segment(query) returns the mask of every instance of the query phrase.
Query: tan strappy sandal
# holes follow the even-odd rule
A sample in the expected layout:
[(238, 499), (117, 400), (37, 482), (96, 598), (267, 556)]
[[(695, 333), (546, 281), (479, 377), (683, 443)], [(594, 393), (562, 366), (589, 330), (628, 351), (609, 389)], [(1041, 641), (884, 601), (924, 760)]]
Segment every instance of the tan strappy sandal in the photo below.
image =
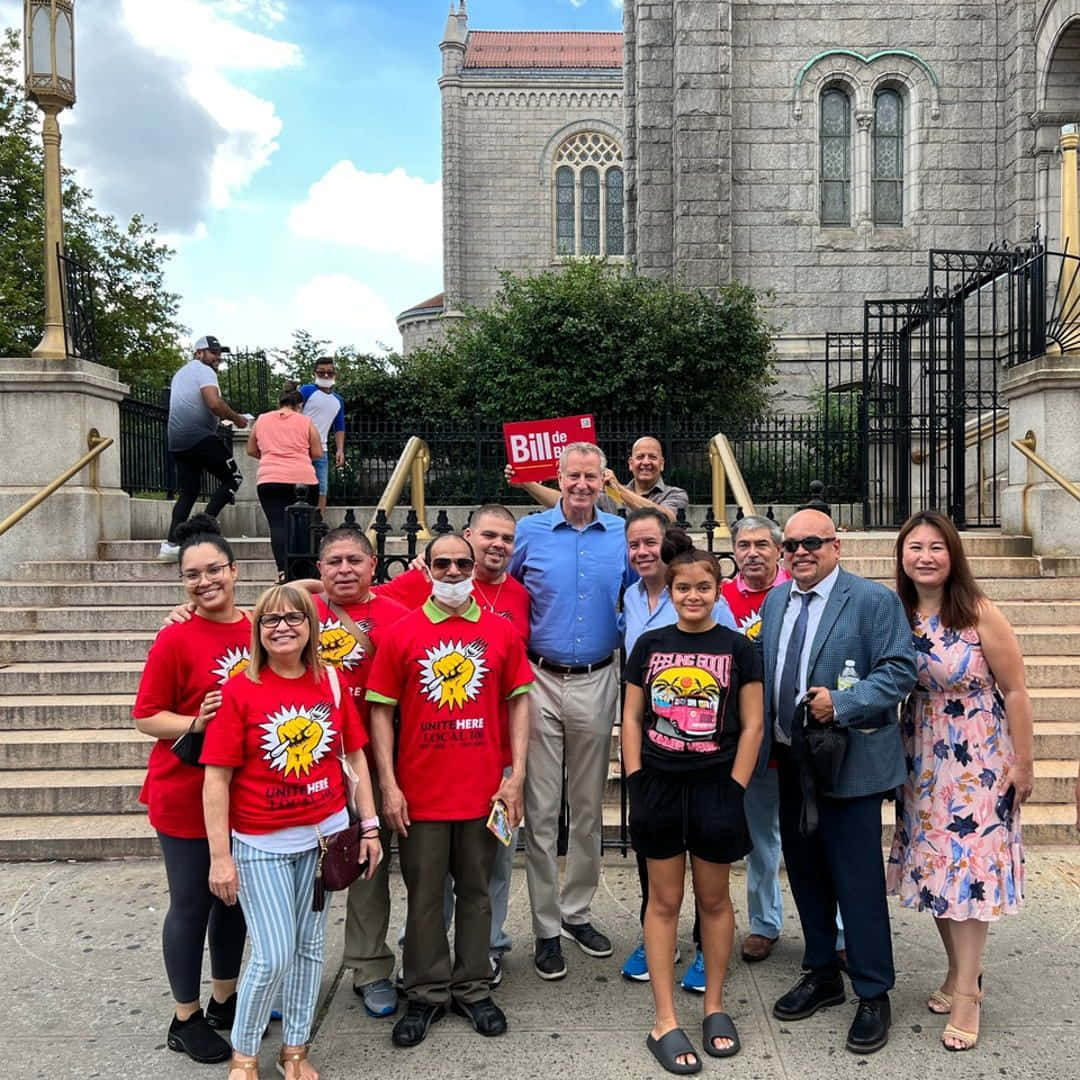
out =
[(229, 1061), (229, 1074), (236, 1070), (241, 1070), (245, 1073), (244, 1080), (258, 1080), (258, 1063), (257, 1059), (239, 1060), (234, 1057)]
[[(948, 1015), (952, 1008), (952, 995), (941, 989), (937, 989), (931, 992), (927, 1000), (927, 1007), (930, 1012), (936, 1015)], [(981, 992), (983, 986), (983, 974), (978, 975), (978, 988)]]
[[(950, 1022), (944, 1029), (942, 1033), (942, 1044), (948, 1051), (959, 1052), (974, 1049), (978, 1041), (979, 1031), (971, 1032), (959, 1029)], [(980, 1024), (981, 1022), (981, 1004), (983, 1000), (983, 995), (981, 991), (974, 995), (957, 992), (952, 995), (954, 1003), (958, 1001), (971, 1001), (980, 1006)], [(957, 1046), (950, 1046), (944, 1042), (946, 1038), (952, 1038), (960, 1041), (965, 1045)]]
[(283, 1076), (287, 1076), (286, 1068), (288, 1064), (295, 1064), (299, 1065), (308, 1059), (308, 1053), (307, 1046), (297, 1050), (287, 1051), (283, 1047), (280, 1052), (277, 1062), (277, 1069)]

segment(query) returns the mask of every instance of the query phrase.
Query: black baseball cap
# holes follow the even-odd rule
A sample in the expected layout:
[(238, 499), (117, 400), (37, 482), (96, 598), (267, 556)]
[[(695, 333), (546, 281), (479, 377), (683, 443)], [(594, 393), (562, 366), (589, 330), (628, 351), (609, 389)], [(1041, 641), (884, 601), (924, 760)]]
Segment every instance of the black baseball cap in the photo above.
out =
[(222, 345), (217, 337), (210, 335), (205, 335), (196, 341), (194, 347), (194, 351), (207, 350), (216, 353), (230, 353), (229, 347)]

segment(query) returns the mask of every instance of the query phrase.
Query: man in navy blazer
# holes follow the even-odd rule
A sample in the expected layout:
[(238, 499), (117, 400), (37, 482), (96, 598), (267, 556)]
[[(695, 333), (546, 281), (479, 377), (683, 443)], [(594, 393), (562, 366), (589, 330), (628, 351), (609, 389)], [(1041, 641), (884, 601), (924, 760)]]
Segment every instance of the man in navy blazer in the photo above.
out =
[[(786, 523), (784, 544), (786, 564), (794, 580), (774, 588), (762, 606), (766, 725), (758, 772), (774, 757), (778, 767), (781, 836), (785, 863), (805, 936), (804, 976), (774, 1004), (774, 1016), (789, 1021), (807, 1018), (824, 1006), (843, 1004), (846, 995), (836, 953), (836, 910), (839, 905), (846, 933), (847, 968), (859, 1005), (845, 1044), (854, 1053), (871, 1053), (886, 1045), (891, 1020), (888, 993), (895, 982), (881, 843), (881, 802), (907, 774), (896, 708), (916, 682), (916, 664), (909, 625), (897, 595), (887, 588), (844, 571), (839, 565), (840, 545), (832, 518), (816, 510), (801, 510)], [(791, 749), (791, 730), (795, 704), (805, 699), (818, 722), (836, 724), (847, 731), (847, 748), (835, 789), (818, 797), (819, 827), (810, 837), (799, 833), (804, 799)], [(854, 661), (858, 682), (839, 690), (837, 680), (847, 660)]]

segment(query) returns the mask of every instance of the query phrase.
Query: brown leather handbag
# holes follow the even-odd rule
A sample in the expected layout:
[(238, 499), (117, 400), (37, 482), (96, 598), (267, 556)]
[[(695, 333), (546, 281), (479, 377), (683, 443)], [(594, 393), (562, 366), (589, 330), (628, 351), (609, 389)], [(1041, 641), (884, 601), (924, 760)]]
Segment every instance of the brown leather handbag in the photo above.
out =
[[(325, 904), (326, 891), (340, 891), (348, 888), (366, 868), (366, 864), (359, 861), (361, 835), (360, 821), (353, 805), (353, 789), (355, 782), (355, 774), (342, 753), (340, 760), (345, 777), (348, 794), (347, 799), (350, 821), (346, 828), (328, 837), (323, 837), (316, 827), (319, 850), (319, 857), (316, 865), (312, 907), (312, 911), (323, 911)], [(336, 669), (328, 667), (327, 672), (334, 698), (335, 706), (340, 708), (341, 692)]]

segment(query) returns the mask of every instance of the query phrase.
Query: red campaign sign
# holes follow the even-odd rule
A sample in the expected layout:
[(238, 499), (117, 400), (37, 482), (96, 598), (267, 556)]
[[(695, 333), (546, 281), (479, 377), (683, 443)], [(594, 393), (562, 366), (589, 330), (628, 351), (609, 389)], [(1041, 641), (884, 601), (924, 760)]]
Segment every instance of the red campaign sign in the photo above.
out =
[(514, 482), (538, 482), (553, 478), (557, 475), (559, 459), (565, 446), (574, 442), (584, 441), (596, 443), (594, 417), (590, 414), (551, 419), (504, 423), (503, 428), (507, 459), (514, 468)]

